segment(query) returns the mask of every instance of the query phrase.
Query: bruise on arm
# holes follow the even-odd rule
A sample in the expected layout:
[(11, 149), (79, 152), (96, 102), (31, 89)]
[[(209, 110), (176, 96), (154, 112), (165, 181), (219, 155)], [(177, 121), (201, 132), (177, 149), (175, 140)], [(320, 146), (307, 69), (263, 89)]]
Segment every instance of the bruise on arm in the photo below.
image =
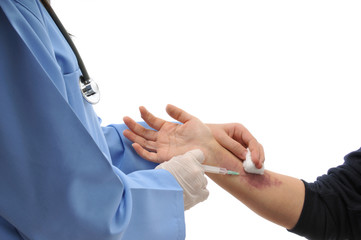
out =
[(271, 187), (276, 187), (281, 185), (282, 183), (282, 181), (277, 178), (271, 177), (270, 173), (266, 171), (264, 171), (266, 172), (262, 175), (247, 173), (243, 173), (240, 178), (240, 181), (245, 181), (249, 186), (260, 190), (263, 189)]

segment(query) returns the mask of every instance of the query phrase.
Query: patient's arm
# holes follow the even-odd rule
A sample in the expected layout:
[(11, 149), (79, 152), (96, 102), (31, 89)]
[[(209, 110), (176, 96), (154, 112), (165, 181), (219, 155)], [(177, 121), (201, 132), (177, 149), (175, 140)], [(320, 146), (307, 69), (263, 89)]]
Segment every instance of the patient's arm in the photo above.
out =
[(303, 206), (305, 191), (303, 183), (298, 179), (273, 172), (265, 170), (263, 175), (258, 175), (246, 173), (243, 170), (242, 163), (234, 159), (235, 157), (224, 149), (219, 152), (219, 156), (222, 161), (220, 165), (226, 167), (233, 165), (231, 169), (234, 171), (242, 172), (240, 176), (234, 176), (207, 174), (210, 178), (256, 213), (265, 218), (288, 229), (292, 229), (296, 224), (300, 216)]
[(167, 110), (168, 114), (184, 124), (171, 123), (155, 117), (142, 107), (140, 109), (143, 118), (155, 131), (146, 129), (127, 117), (124, 120), (130, 130), (125, 130), (124, 135), (135, 143), (132, 145), (139, 155), (148, 160), (158, 162), (169, 160), (172, 156), (181, 154), (189, 150), (197, 148), (201, 149), (204, 153), (206, 157), (205, 164), (220, 166), (234, 171), (241, 172), (240, 176), (234, 176), (207, 174), (211, 179), (246, 205), (251, 209), (261, 216), (273, 222), (289, 229), (295, 226), (299, 218), (303, 205), (305, 192), (303, 183), (299, 180), (288, 176), (282, 175), (266, 170), (264, 175), (256, 175), (245, 173), (241, 161), (231, 153), (220, 145), (213, 137), (208, 127), (196, 118), (182, 110), (171, 105), (167, 105)]

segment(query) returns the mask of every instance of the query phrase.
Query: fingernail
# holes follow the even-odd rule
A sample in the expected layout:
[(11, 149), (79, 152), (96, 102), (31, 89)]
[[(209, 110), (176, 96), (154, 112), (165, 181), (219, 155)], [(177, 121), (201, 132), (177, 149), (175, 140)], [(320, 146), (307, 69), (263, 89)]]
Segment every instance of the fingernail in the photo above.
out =
[(244, 150), (246, 151), (243, 151), (242, 156), (243, 159), (245, 160), (247, 156), (248, 152), (248, 150)]

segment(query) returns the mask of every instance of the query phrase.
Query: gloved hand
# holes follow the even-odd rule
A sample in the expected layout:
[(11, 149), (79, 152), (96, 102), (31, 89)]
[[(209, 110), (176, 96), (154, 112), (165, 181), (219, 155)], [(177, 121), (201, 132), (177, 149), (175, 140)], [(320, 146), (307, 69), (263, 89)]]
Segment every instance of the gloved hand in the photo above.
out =
[(170, 172), (176, 179), (180, 185), (183, 189), (184, 205), (185, 210), (189, 209), (198, 203), (203, 201), (208, 198), (209, 192), (206, 188), (207, 184), (207, 180), (204, 174), (204, 170), (201, 164), (204, 160), (204, 156), (202, 150), (196, 149), (186, 153), (182, 155), (176, 156), (168, 161), (164, 162), (156, 167), (156, 169), (164, 169)]

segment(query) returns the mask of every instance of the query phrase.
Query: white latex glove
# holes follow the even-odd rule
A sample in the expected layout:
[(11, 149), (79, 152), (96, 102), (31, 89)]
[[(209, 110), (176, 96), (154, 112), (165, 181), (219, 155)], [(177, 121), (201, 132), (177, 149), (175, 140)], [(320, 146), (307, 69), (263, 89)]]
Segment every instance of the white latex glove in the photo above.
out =
[(164, 162), (156, 167), (156, 169), (164, 169), (168, 171), (175, 177), (179, 184), (183, 188), (184, 206), (185, 210), (189, 209), (198, 203), (203, 201), (208, 198), (209, 192), (206, 188), (207, 184), (207, 180), (204, 174), (204, 170), (201, 164), (204, 160), (204, 156), (202, 150), (196, 149), (186, 153), (183, 155), (176, 156), (166, 162)]

